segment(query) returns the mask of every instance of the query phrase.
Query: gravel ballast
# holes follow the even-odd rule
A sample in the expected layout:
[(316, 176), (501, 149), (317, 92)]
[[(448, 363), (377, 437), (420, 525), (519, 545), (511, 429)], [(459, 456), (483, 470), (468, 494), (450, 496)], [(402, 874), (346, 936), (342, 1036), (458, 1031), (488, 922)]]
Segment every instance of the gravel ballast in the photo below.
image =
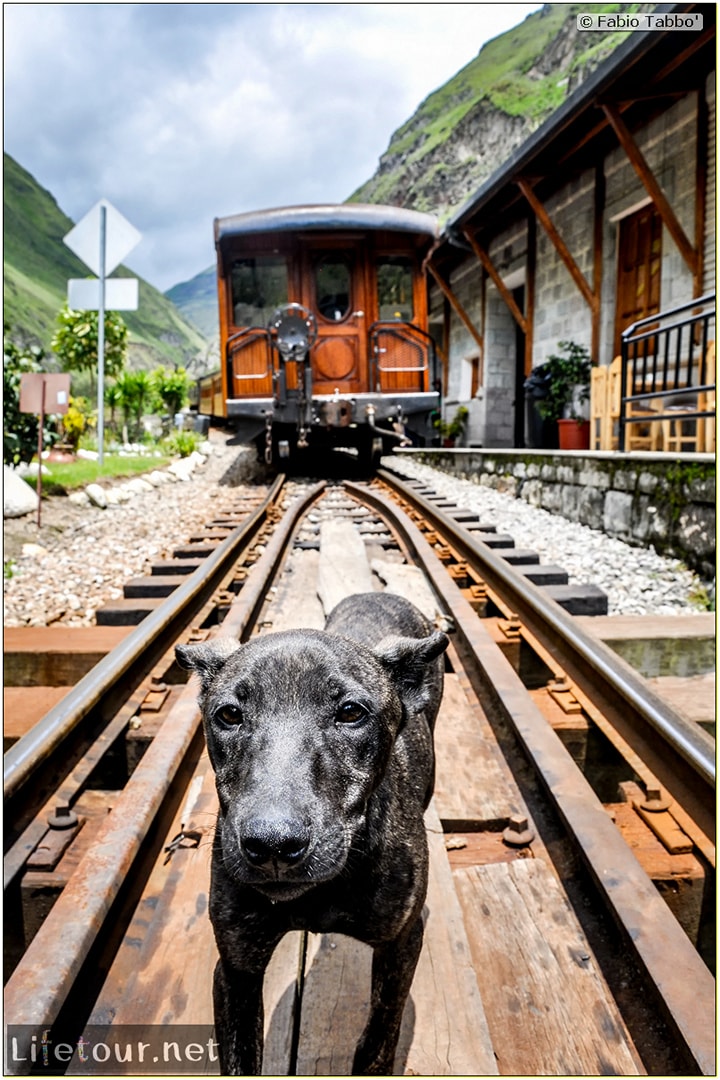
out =
[[(80, 506), (58, 496), (43, 502), (43, 525), (38, 531), (34, 515), (5, 520), (5, 560), (10, 559), (11, 576), (5, 580), (4, 621), (6, 626), (65, 624), (71, 626), (94, 626), (97, 607), (121, 596), (125, 580), (148, 572), (149, 562), (162, 558), (208, 520), (239, 485), (265, 479), (256, 466), (254, 450), (229, 444), (226, 436), (215, 435), (212, 453), (187, 481), (164, 484), (108, 507)], [(633, 547), (486, 487), (464, 481), (403, 458), (394, 457), (383, 462), (404, 475), (424, 481), (466, 508), (494, 522), (499, 532), (509, 532), (518, 547), (535, 549), (543, 563), (554, 563), (566, 568), (571, 582), (597, 585), (608, 594), (609, 614), (668, 615), (696, 614), (704, 609), (702, 582), (678, 561), (660, 556), (653, 550)]]
[(677, 560), (660, 555), (653, 549), (632, 546), (581, 524), (575, 523), (488, 487), (457, 478), (404, 457), (383, 458), (383, 464), (402, 476), (422, 481), (457, 503), (459, 507), (479, 513), (483, 522), (495, 524), (498, 532), (511, 534), (517, 548), (536, 550), (542, 563), (559, 565), (567, 571), (570, 583), (596, 585), (608, 595), (608, 615), (693, 615), (706, 610), (706, 592), (698, 576)]

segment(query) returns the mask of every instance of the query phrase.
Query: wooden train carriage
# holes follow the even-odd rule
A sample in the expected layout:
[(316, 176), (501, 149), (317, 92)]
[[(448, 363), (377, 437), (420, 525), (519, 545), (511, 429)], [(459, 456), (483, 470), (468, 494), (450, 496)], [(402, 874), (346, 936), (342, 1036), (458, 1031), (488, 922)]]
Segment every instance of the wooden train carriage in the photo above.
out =
[(391, 207), (359, 205), (293, 207), (243, 214), (215, 220), (220, 322), (221, 374), (226, 415), (235, 421), (243, 437), (255, 440), (269, 458), (291, 456), (308, 446), (351, 446), (366, 455), (404, 440), (422, 444), (431, 436), (430, 415), (439, 405), (435, 352), (427, 328), (427, 312), (422, 260), (438, 233), (432, 216)]

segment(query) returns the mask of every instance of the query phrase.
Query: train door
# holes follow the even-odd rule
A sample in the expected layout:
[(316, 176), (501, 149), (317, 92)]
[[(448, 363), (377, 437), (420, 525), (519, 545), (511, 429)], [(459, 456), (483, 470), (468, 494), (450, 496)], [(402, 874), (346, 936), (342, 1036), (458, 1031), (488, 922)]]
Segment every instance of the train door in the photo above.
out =
[(317, 316), (318, 338), (311, 351), (314, 393), (331, 394), (337, 389), (342, 394), (358, 393), (367, 389), (366, 301), (364, 247), (360, 242), (345, 241), (336, 245), (319, 241), (306, 245), (303, 261), (303, 303)]

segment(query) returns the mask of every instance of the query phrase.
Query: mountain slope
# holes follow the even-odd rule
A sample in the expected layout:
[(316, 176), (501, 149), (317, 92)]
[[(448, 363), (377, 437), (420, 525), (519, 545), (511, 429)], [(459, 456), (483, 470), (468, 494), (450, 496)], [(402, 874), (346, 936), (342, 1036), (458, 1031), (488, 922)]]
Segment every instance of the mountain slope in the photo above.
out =
[[(40, 186), (10, 155), (4, 153), (4, 316), (14, 338), (24, 342), (40, 344), (49, 352), (57, 314), (66, 299), (68, 278), (90, 277), (88, 269), (61, 240), (74, 224), (60, 209), (51, 194)], [(188, 364), (206, 351), (206, 343), (201, 334), (162, 293), (140, 278), (138, 311), (121, 313), (130, 331), (129, 361), (132, 367), (150, 368), (158, 364)], [(122, 266), (115, 272), (116, 276), (136, 276)]]
[(621, 4), (582, 5), (546, 4), (516, 27), (485, 44), (476, 58), (424, 101), (410, 119), (395, 132), (374, 176), (356, 191), (348, 201), (386, 203), (432, 212), (444, 219), (457, 209), (624, 39), (628, 33), (583, 33), (576, 28), (576, 17), (579, 12), (610, 13), (652, 9), (655, 5)]
[(209, 341), (216, 339), (219, 333), (217, 287), (217, 272), (214, 264), (188, 281), (175, 285), (164, 294), (188, 320), (200, 330)]

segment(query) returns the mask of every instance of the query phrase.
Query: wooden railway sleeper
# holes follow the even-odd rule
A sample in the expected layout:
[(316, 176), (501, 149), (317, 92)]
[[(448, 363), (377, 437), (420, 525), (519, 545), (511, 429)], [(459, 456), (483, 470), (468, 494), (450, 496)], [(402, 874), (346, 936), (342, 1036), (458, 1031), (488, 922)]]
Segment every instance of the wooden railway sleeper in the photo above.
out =
[[(546, 686), (549, 697), (569, 716), (584, 717), (598, 726), (640, 778), (647, 795), (659, 787), (657, 779), (626, 742), (587, 700), (581, 701), (578, 689), (553, 657), (523, 625), (517, 613), (509, 612), (503, 602), (441, 535), (428, 524), (422, 513), (398, 495), (395, 500), (414, 522), (422, 522), (425, 528), (424, 537), (428, 543), (432, 539), (435, 552), (480, 618), (485, 617), (491, 602), (499, 611), (507, 610), (507, 617), (498, 619), (497, 626), (509, 641), (523, 641), (553, 674)], [(677, 820), (670, 815), (671, 805), (638, 811), (646, 822), (670, 853), (687, 850), (688, 837)], [(711, 847), (706, 837), (697, 828), (695, 832), (699, 848), (705, 855)], [(463, 582), (472, 576), (479, 580), (463, 588)], [(684, 825), (691, 821), (685, 814)], [(711, 860), (714, 866), (714, 847)]]
[[(686, 817), (682, 826), (672, 815), (672, 809), (677, 805), (664, 794), (664, 798), (659, 797), (661, 786), (657, 777), (595, 705), (582, 692), (552, 656), (518, 619), (519, 633), (533, 652), (553, 673), (546, 686), (547, 694), (567, 715), (583, 717), (601, 731), (640, 780), (646, 795), (645, 802), (640, 810), (633, 799), (633, 806), (665, 847), (670, 854), (682, 853), (692, 849), (692, 839), (683, 827), (689, 824), (690, 819)], [(707, 838), (696, 827), (694, 831), (698, 842), (698, 849), (705, 853), (708, 847)], [(714, 866), (714, 848), (712, 863)]]

